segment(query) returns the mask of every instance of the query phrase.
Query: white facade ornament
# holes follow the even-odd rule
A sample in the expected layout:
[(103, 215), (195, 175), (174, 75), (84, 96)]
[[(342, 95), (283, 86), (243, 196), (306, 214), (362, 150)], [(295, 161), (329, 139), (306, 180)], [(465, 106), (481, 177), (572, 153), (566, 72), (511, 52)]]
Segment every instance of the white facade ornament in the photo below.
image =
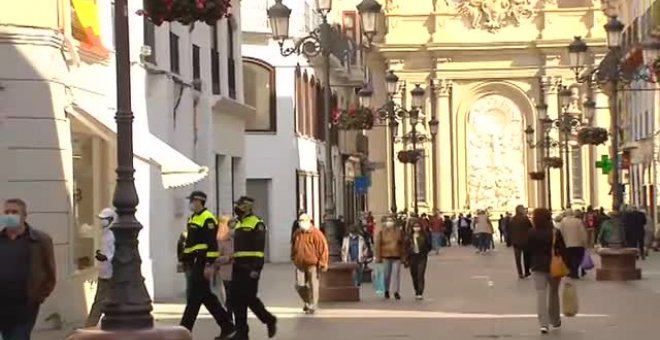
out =
[(504, 26), (511, 25), (520, 25), (526, 20), (530, 19), (535, 13), (535, 7), (536, 3), (545, 0), (455, 0), (457, 3), (457, 10), (459, 14), (470, 19), (472, 28), (480, 28), (485, 29), (491, 32), (496, 32)]

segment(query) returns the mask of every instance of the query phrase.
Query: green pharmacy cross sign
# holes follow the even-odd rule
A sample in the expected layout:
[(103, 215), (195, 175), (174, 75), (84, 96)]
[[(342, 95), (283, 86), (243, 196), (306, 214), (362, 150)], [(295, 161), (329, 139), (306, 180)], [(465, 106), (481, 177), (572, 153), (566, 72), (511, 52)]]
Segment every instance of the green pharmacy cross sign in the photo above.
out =
[(609, 159), (608, 155), (601, 155), (601, 160), (596, 162), (596, 168), (600, 168), (602, 170), (602, 174), (608, 175), (613, 169), (613, 164), (611, 160)]

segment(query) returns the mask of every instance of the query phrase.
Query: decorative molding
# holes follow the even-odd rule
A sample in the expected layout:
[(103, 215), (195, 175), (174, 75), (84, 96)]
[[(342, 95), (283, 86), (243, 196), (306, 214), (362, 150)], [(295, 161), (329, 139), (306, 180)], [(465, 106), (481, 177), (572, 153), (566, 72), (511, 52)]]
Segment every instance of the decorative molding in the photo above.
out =
[(439, 96), (443, 96), (444, 97), (448, 96), (453, 86), (453, 84), (452, 80), (444, 79), (432, 79), (431, 82), (432, 88), (435, 93)]

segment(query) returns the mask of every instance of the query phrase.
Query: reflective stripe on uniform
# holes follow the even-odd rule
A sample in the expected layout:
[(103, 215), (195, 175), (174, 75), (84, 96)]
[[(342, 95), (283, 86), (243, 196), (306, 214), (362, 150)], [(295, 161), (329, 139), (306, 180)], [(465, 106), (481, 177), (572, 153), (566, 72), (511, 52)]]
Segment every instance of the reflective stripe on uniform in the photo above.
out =
[(199, 228), (204, 227), (205, 227), (205, 223), (208, 219), (212, 219), (217, 225), (217, 221), (215, 217), (212, 213), (207, 210), (205, 210), (200, 214), (191, 216), (188, 220), (188, 225)]
[(209, 258), (215, 258), (220, 256), (220, 252), (214, 251), (210, 251), (206, 252), (206, 257)]
[(201, 250), (205, 250), (208, 249), (208, 245), (206, 244), (197, 244), (191, 247), (188, 247), (184, 249), (184, 253), (186, 253), (186, 254)]
[(238, 251), (233, 254), (233, 257), (237, 258), (244, 257), (257, 257), (261, 258), (265, 257), (264, 252), (254, 251)]
[(263, 223), (263, 221), (258, 217), (254, 215), (251, 215), (239, 221), (235, 227), (235, 229), (254, 229), (259, 223)]

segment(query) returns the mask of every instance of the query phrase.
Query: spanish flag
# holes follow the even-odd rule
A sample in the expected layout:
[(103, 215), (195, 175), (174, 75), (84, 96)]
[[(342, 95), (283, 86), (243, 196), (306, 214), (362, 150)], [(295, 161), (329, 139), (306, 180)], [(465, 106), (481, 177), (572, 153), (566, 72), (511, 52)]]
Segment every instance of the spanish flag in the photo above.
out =
[(97, 4), (97, 0), (71, 0), (73, 20), (72, 21), (73, 35), (76, 40), (80, 41), (82, 49), (97, 55), (103, 58), (107, 58), (109, 56), (109, 52), (102, 44), (100, 37), (101, 34), (99, 18), (99, 13)]

